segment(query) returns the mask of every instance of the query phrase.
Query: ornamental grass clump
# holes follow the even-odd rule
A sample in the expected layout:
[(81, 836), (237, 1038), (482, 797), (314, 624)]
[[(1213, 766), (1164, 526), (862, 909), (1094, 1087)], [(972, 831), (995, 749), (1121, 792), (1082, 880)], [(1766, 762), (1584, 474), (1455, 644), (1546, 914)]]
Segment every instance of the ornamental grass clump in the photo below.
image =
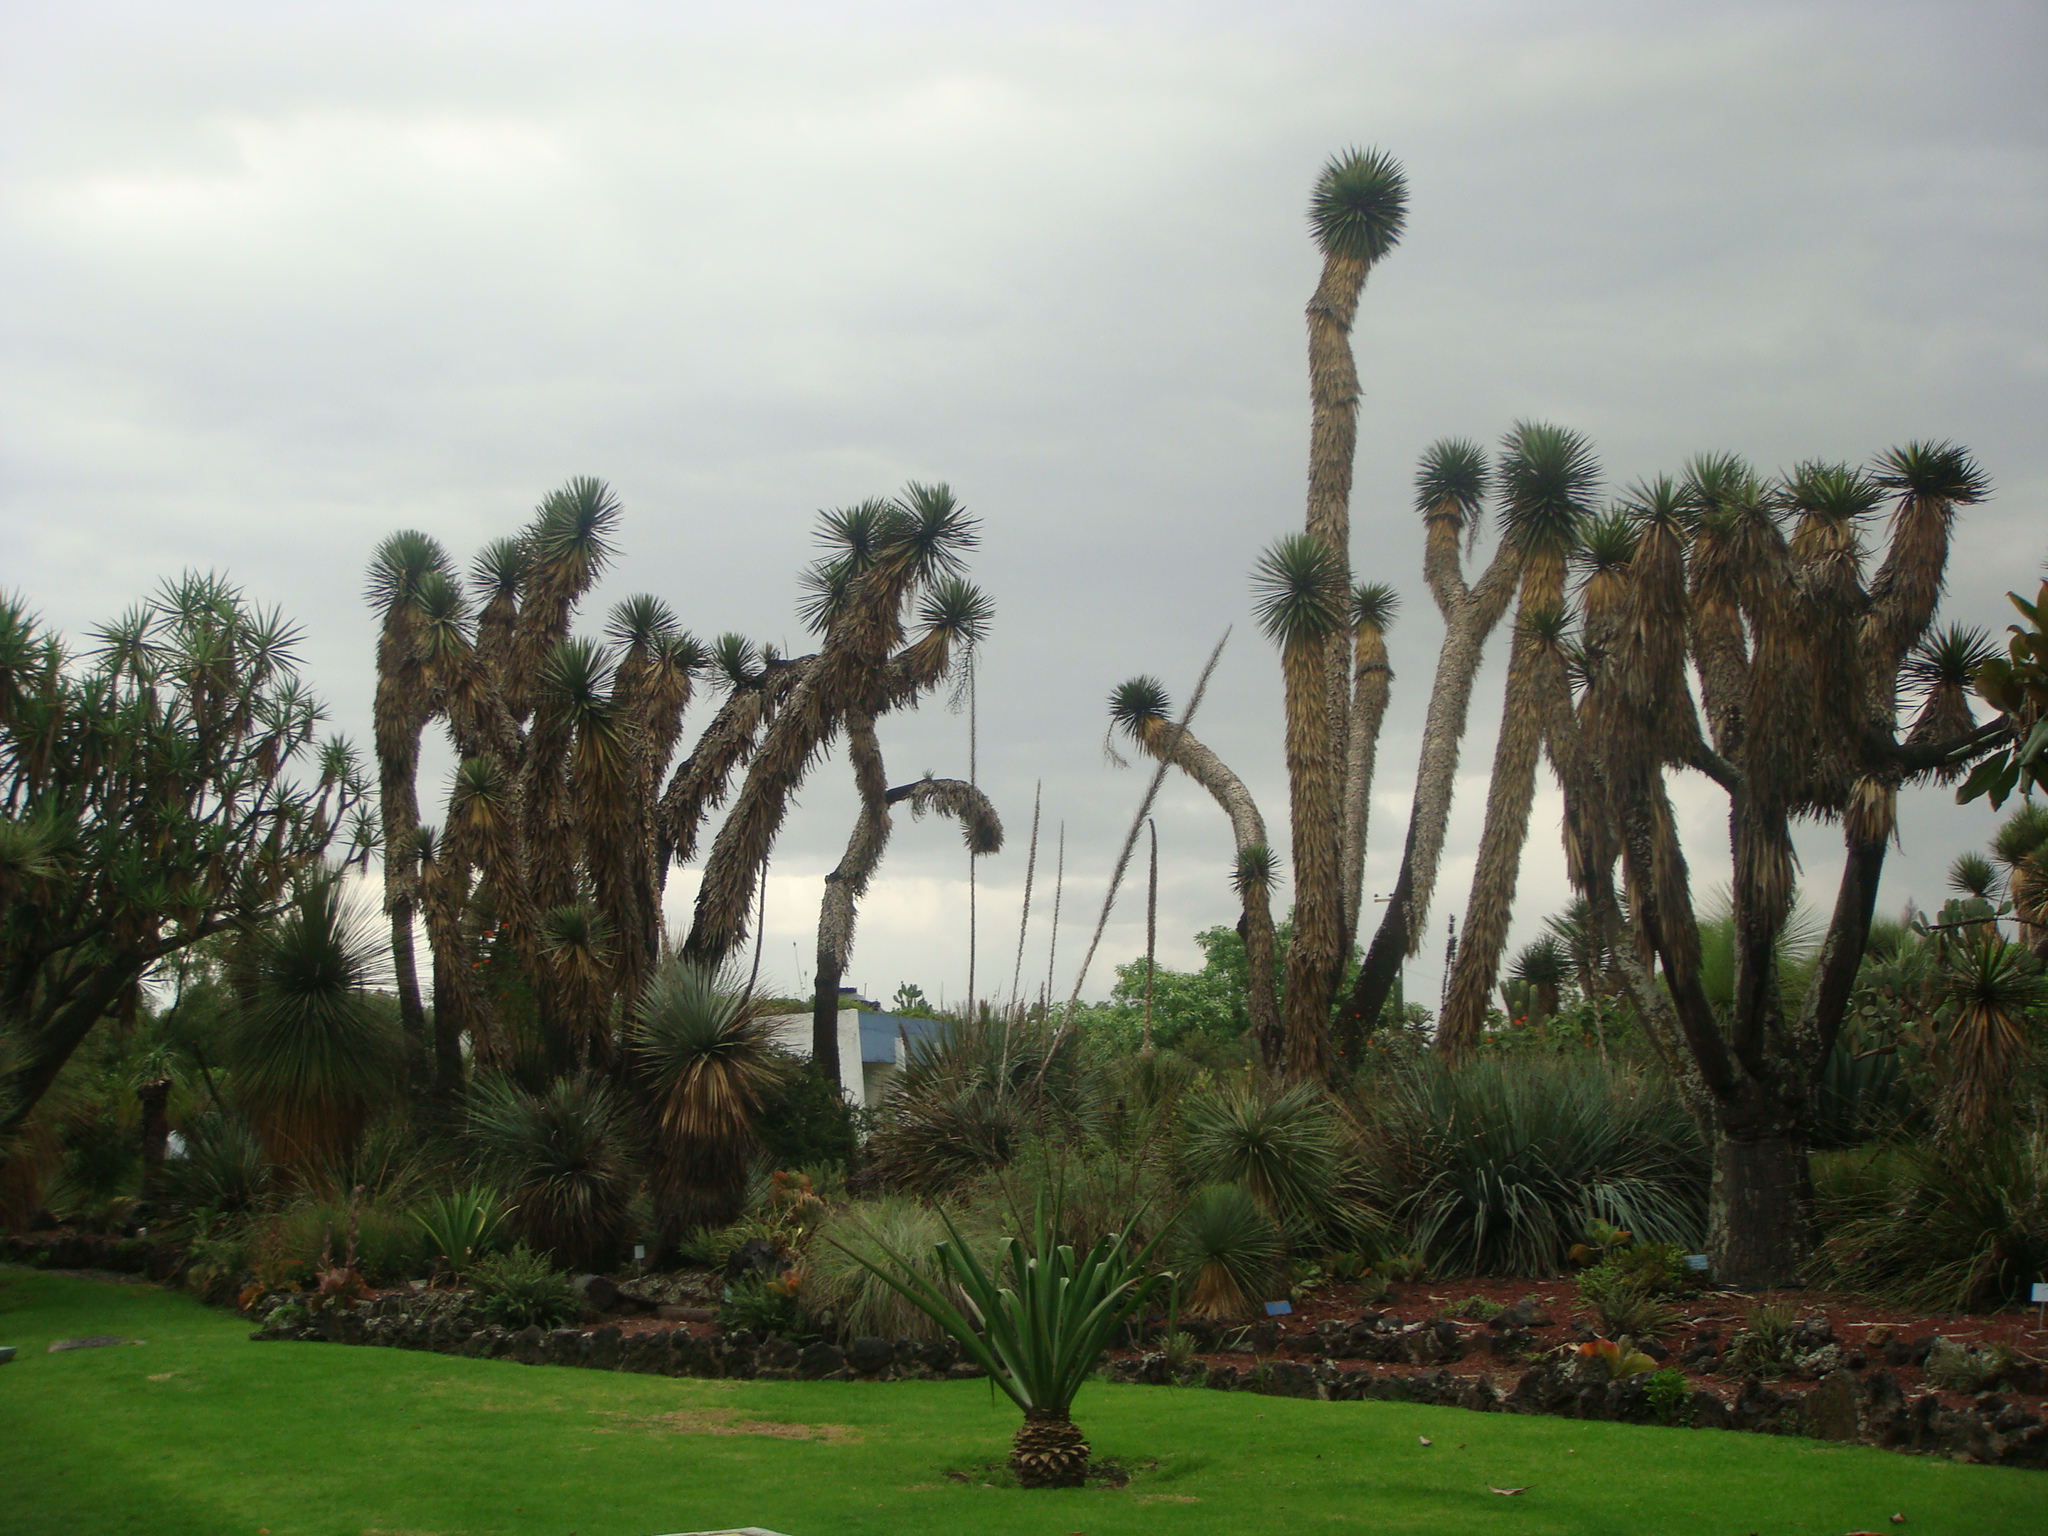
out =
[(1172, 1230), (1171, 1250), (1181, 1273), (1188, 1277), (1191, 1286), (1184, 1303), (1189, 1315), (1216, 1320), (1236, 1320), (1249, 1315), (1255, 1302), (1267, 1296), (1283, 1247), (1279, 1228), (1242, 1186), (1222, 1183), (1198, 1190)]
[(1118, 1329), (1169, 1277), (1146, 1272), (1156, 1241), (1133, 1253), (1127, 1231), (1099, 1238), (1085, 1255), (1052, 1240), (1056, 1216), (1041, 1199), (1029, 1243), (1012, 1235), (997, 1242), (997, 1262), (985, 1267), (946, 1219), (947, 1237), (933, 1248), (946, 1280), (936, 1282), (918, 1257), (883, 1248), (880, 1260), (853, 1256), (935, 1321), (1022, 1411), (1025, 1419), (1014, 1440), (1010, 1464), (1024, 1488), (1081, 1487), (1091, 1449), (1071, 1417), (1071, 1403)]

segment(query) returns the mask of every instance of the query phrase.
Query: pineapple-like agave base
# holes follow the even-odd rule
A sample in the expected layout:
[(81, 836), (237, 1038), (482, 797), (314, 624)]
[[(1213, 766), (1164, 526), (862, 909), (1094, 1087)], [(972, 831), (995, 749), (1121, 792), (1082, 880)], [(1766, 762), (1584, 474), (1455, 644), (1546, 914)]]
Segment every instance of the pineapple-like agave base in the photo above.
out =
[(1090, 1455), (1090, 1445), (1065, 1412), (1029, 1411), (1014, 1441), (1010, 1464), (1024, 1488), (1067, 1488), (1083, 1486)]

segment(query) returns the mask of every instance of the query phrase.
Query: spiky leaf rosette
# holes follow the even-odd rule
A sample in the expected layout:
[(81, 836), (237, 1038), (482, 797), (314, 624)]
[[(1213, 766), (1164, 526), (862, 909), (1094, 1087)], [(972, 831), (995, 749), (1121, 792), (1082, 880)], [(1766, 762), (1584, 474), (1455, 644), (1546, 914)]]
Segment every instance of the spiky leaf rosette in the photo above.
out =
[(567, 1269), (602, 1267), (614, 1259), (636, 1184), (627, 1117), (613, 1089), (602, 1077), (588, 1074), (559, 1078), (539, 1092), (529, 1092), (508, 1079), (484, 1077), (472, 1089), (467, 1109), (467, 1132), (483, 1166), (515, 1207), (508, 1215), (516, 1234)]
[(1588, 441), (1578, 432), (1551, 424), (1518, 422), (1504, 440), (1498, 469), (1503, 536), (1527, 558), (1545, 556), (1563, 561), (1578, 547), (1581, 529), (1595, 514), (1592, 500), (1600, 481), (1601, 469)]
[(531, 571), (539, 574), (556, 596), (581, 595), (604, 569), (615, 550), (609, 539), (621, 515), (620, 502), (605, 483), (592, 477), (578, 476), (544, 497), (527, 535)]
[(505, 537), (490, 542), (473, 560), (470, 569), (471, 582), (486, 603), (516, 596), (527, 572), (531, 553), (526, 540), (515, 537)]
[(1251, 844), (1239, 849), (1232, 877), (1233, 888), (1241, 895), (1250, 890), (1270, 890), (1278, 877), (1279, 860), (1273, 850), (1265, 844)]
[(727, 689), (746, 686), (758, 680), (762, 663), (761, 653), (756, 644), (738, 633), (726, 632), (716, 637), (709, 647), (709, 662), (716, 680)]
[(1256, 613), (1268, 636), (1285, 647), (1305, 643), (1336, 632), (1344, 625), (1347, 593), (1342, 563), (1322, 540), (1304, 532), (1279, 539), (1261, 558), (1253, 574)]
[(373, 609), (386, 613), (416, 605), (422, 585), (431, 576), (452, 577), (453, 566), (444, 548), (433, 537), (416, 530), (402, 530), (384, 539), (373, 556), (366, 584), (366, 595)]
[(1958, 1130), (1969, 1138), (1983, 1135), (1993, 1127), (2028, 1055), (2030, 1015), (2041, 1006), (2048, 989), (2032, 956), (2021, 946), (1989, 933), (1980, 933), (1949, 949), (1943, 960), (1942, 994), (1953, 1011), (1943, 1042), (1949, 1073), (1947, 1113)]
[(1175, 1225), (1170, 1243), (1177, 1268), (1193, 1285), (1186, 1304), (1191, 1315), (1215, 1319), (1243, 1318), (1266, 1293), (1283, 1248), (1281, 1231), (1248, 1190), (1237, 1184), (1216, 1184), (1199, 1188)]
[(1352, 592), (1350, 618), (1353, 629), (1368, 629), (1382, 633), (1391, 628), (1399, 608), (1400, 598), (1395, 588), (1386, 583), (1360, 583)]
[(956, 573), (939, 576), (919, 600), (915, 616), (928, 633), (946, 636), (955, 645), (974, 646), (985, 640), (994, 605), (981, 588)]
[[(1922, 695), (1908, 740), (1917, 743), (1953, 742), (1967, 735), (1976, 726), (1968, 698), (1979, 668), (1999, 652), (1985, 630), (1953, 623), (1921, 639), (1900, 668), (1901, 681)], [(1963, 769), (1959, 765), (1947, 771), (1946, 777), (1958, 777)]]
[(1782, 491), (1784, 502), (1798, 516), (1846, 528), (1875, 511), (1883, 500), (1884, 488), (1875, 480), (1844, 464), (1809, 461), (1799, 464), (1784, 480)]
[(1148, 727), (1167, 721), (1170, 717), (1170, 697), (1161, 680), (1151, 675), (1140, 675), (1119, 684), (1109, 697), (1108, 707), (1112, 725), (1135, 740), (1142, 740)]
[(1182, 1157), (1191, 1174), (1204, 1182), (1242, 1184), (1271, 1216), (1286, 1225), (1311, 1225), (1328, 1211), (1340, 1161), (1336, 1130), (1328, 1104), (1315, 1084), (1301, 1084), (1276, 1094), (1245, 1083), (1231, 1083), (1195, 1100), (1182, 1115)]
[(1562, 987), (1570, 974), (1571, 959), (1563, 944), (1555, 937), (1546, 935), (1526, 945), (1518, 954), (1510, 969), (1510, 978), (1533, 986), (1553, 988)]
[(1981, 854), (1970, 852), (1958, 856), (1950, 865), (1947, 875), (1948, 887), (1963, 896), (1993, 901), (1999, 895), (2001, 883), (1999, 875), (1990, 860)]
[(1405, 225), (1408, 187), (1404, 169), (1398, 161), (1381, 150), (1353, 148), (1332, 158), (1323, 168), (1311, 197), (1309, 219), (1318, 248), (1327, 256), (1369, 264), (1379, 261), (1398, 243)]
[(615, 604), (608, 615), (604, 631), (606, 638), (616, 645), (628, 648), (651, 649), (659, 639), (679, 633), (680, 625), (671, 607), (658, 597), (643, 593), (630, 596)]
[(1967, 449), (1951, 442), (1928, 443), (1916, 441), (1881, 454), (1876, 464), (1875, 483), (1908, 499), (1953, 506), (1975, 504), (1990, 494), (1990, 482)]

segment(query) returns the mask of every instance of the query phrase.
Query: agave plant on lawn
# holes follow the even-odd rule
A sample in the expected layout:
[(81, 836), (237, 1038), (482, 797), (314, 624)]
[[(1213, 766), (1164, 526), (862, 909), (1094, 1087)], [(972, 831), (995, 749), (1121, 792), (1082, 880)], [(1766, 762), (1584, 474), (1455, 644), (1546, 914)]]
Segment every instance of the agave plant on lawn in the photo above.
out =
[(879, 1258), (845, 1248), (841, 1249), (935, 1321), (1022, 1411), (1025, 1419), (1013, 1442), (1011, 1466), (1026, 1488), (1079, 1487), (1084, 1479), (1091, 1448), (1071, 1417), (1072, 1402), (1120, 1323), (1144, 1305), (1169, 1276), (1145, 1272), (1158, 1239), (1133, 1253), (1128, 1230), (1100, 1238), (1085, 1256), (1052, 1239), (1057, 1219), (1040, 1200), (1030, 1243), (1011, 1235), (999, 1241), (995, 1266), (984, 1267), (947, 1217), (947, 1239), (933, 1246), (945, 1282), (932, 1280), (926, 1265), (875, 1240)]

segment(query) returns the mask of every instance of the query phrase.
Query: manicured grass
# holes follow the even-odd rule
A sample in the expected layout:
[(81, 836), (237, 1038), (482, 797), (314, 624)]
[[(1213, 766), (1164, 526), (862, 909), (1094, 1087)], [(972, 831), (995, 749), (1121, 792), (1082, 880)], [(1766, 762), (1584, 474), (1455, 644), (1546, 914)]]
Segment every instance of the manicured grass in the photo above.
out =
[[(1018, 1415), (981, 1384), (715, 1383), (523, 1366), (393, 1350), (247, 1342), (247, 1323), (150, 1288), (96, 1283), (0, 1269), (0, 1342), (21, 1346), (20, 1359), (0, 1369), (0, 1528), (14, 1536), (148, 1532), (155, 1536), (414, 1536), (462, 1533), (635, 1536), (753, 1523), (798, 1536), (1186, 1533), (1602, 1533), (1637, 1536), (1889, 1530), (1888, 1516), (1905, 1512), (1911, 1536), (1999, 1535), (2048, 1529), (2048, 1476), (1762, 1436), (1641, 1428), (1369, 1403), (1329, 1404), (1187, 1390), (1091, 1386), (1077, 1407), (1097, 1451), (1138, 1470), (1128, 1489), (1047, 1493), (983, 1486), (986, 1466), (1001, 1462)], [(145, 1345), (46, 1354), (50, 1340), (94, 1333), (144, 1338)], [(1501, 1498), (1488, 1485), (1531, 1489)]]

